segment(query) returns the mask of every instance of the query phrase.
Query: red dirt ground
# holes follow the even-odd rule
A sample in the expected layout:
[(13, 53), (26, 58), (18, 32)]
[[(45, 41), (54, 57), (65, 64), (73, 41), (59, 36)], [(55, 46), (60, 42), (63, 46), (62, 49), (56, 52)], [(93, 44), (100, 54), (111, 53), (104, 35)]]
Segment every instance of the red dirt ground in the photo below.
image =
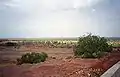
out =
[(98, 61), (96, 60), (86, 60), (78, 59), (58, 60), (52, 60), (54, 59), (47, 61), (44, 63), (36, 65), (32, 66), (34, 65), (23, 65), (19, 66), (13, 65), (5, 67), (1, 67), (1, 72), (2, 70), (1, 77), (88, 77), (89, 70), (88, 68), (92, 67), (90, 66), (96, 63)]
[[(0, 66), (0, 77), (93, 77), (91, 76), (90, 76), (91, 72), (91, 68), (94, 69), (102, 69), (98, 71), (102, 71), (102, 73), (112, 66), (114, 64), (120, 60), (120, 52), (113, 52), (108, 54), (106, 56), (100, 59), (79, 59), (75, 58), (65, 59), (66, 58), (60, 59), (61, 58), (53, 59), (49, 58), (48, 60), (43, 63), (32, 65), (28, 64), (18, 65), (8, 65)], [(96, 76), (92, 76), (94, 77)]]

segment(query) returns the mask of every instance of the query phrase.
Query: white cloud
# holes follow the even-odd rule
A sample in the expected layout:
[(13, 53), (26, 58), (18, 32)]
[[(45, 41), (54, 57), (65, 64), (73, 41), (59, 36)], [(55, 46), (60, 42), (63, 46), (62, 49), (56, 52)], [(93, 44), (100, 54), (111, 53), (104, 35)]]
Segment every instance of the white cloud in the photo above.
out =
[[(17, 23), (18, 32), (22, 32), (25, 36), (26, 33), (26, 37), (29, 36), (29, 37), (50, 36), (80, 36), (76, 34), (83, 34), (85, 32), (96, 32), (98, 30), (96, 26), (95, 28), (96, 23), (94, 19), (89, 17), (92, 17), (90, 16), (89, 16), (87, 10), (85, 13), (84, 11), (78, 12), (80, 11), (75, 9), (79, 9), (82, 8), (87, 9), (85, 8), (90, 7), (104, 0), (13, 0), (4, 2), (4, 6), (5, 5), (12, 8), (14, 8), (12, 7), (17, 8), (17, 12), (19, 10), (20, 13), (17, 13), (15, 8), (13, 14), (11, 11), (11, 14), (16, 15), (16, 20), (18, 14), (18, 20), (21, 12), (24, 16), (24, 12), (27, 15), (26, 18), (21, 20), (22, 22), (18, 24)], [(16, 21), (15, 23), (13, 19), (14, 24), (11, 25), (16, 25)], [(94, 9), (90, 11), (95, 11), (95, 9)], [(92, 27), (88, 25), (92, 25), (93, 27)], [(94, 26), (95, 29), (93, 29)], [(91, 20), (92, 19), (94, 20)], [(12, 31), (12, 28), (11, 29)]]
[(81, 8), (85, 7), (92, 6), (104, 0), (6, 0), (4, 1), (2, 0), (3, 3), (8, 6), (13, 6), (11, 7), (16, 6), (20, 6), (22, 9), (24, 6), (24, 9), (27, 8), (25, 9), (30, 8), (35, 8), (33, 7), (37, 8), (36, 7), (41, 9), (52, 10), (67, 9), (74, 8), (78, 9), (76, 8)]

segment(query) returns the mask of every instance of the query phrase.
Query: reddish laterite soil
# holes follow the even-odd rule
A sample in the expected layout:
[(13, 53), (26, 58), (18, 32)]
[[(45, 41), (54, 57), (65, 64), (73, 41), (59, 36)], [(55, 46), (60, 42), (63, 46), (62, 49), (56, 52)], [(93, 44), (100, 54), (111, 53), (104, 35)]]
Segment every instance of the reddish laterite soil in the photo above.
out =
[[(70, 58), (68, 59), (63, 56), (66, 56), (65, 54), (63, 54), (61, 55), (60, 51), (61, 52), (60, 49), (57, 51), (57, 54), (56, 53), (51, 55), (51, 54), (48, 54), (49, 56), (54, 56), (54, 55), (57, 55), (57, 56), (55, 56), (56, 57), (56, 59), (54, 59), (50, 57), (44, 62), (42, 63), (31, 65), (30, 64), (16, 65), (15, 64), (2, 64), (0, 65), (0, 77), (92, 77), (91, 75), (93, 75), (93, 77), (96, 77), (94, 76), (94, 73), (95, 75), (98, 75), (98, 74), (96, 74), (94, 71), (100, 71), (101, 74), (113, 65), (120, 60), (120, 52), (116, 52), (116, 51), (114, 51), (108, 54), (104, 57), (99, 59), (78, 59), (78, 58)], [(67, 53), (70, 52), (71, 54), (70, 55), (67, 55), (67, 56), (72, 56), (73, 53), (72, 53), (72, 51), (70, 52), (71, 49), (69, 49), (67, 50), (67, 49), (64, 49), (64, 51), (66, 50), (67, 51)], [(61, 49), (62, 50), (62, 53), (65, 53), (65, 52), (63, 52), (63, 49)], [(51, 49), (48, 49), (48, 51), (51, 51)], [(53, 49), (53, 51), (56, 49)], [(60, 58), (63, 57), (63, 58)], [(61, 56), (59, 57), (59, 56)], [(3, 54), (3, 53), (2, 53)]]

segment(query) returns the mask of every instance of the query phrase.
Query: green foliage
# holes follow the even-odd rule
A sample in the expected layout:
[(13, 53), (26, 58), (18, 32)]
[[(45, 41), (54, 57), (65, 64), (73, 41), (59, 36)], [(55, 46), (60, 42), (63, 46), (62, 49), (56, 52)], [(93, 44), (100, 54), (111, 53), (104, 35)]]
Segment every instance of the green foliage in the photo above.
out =
[(5, 46), (18, 46), (18, 44), (14, 42), (9, 42), (5, 43)]
[(22, 56), (22, 57), (17, 59), (17, 62), (18, 64), (29, 63), (31, 64), (36, 63), (44, 62), (48, 56), (46, 53), (42, 52), (43, 53), (37, 53), (33, 52), (31, 53), (27, 53), (23, 55)]
[(83, 37), (79, 37), (78, 43), (77, 44), (74, 48), (74, 54), (75, 56), (79, 56), (83, 58), (96, 58), (100, 57), (106, 52), (108, 52), (112, 50), (112, 46), (108, 45), (107, 41), (108, 40), (103, 37), (97, 36), (90, 34), (88, 35)]
[(43, 52), (41, 52), (42, 55), (47, 58), (48, 57), (47, 53)]

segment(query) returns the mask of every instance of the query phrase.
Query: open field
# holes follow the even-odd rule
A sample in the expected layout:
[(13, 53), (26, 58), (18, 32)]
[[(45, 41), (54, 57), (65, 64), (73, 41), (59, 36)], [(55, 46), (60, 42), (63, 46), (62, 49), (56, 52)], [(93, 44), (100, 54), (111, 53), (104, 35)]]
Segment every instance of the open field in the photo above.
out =
[[(16, 42), (21, 44), (17, 46), (0, 46), (0, 77), (51, 77), (49, 76), (54, 77), (90, 77), (91, 69), (91, 68), (95, 69), (99, 69), (99, 72), (100, 70), (102, 74), (105, 71), (114, 64), (118, 61), (120, 60), (119, 43), (120, 45), (119, 41), (111, 41), (107, 43), (111, 44), (118, 47), (116, 48), (114, 48), (113, 52), (108, 54), (104, 57), (100, 59), (82, 59), (74, 58), (73, 51), (73, 47), (76, 43), (76, 41), (70, 40), (43, 40), (45, 41), (37, 40), (20, 40)], [(30, 64), (16, 65), (16, 59), (20, 57), (21, 57), (22, 54), (28, 53), (29, 52), (45, 52), (47, 53), (49, 57), (48, 58), (45, 62), (37, 64), (33, 64), (33, 65)], [(15, 42), (17, 41), (15, 40), (13, 40)], [(11, 41), (12, 41), (12, 40), (8, 40)]]

